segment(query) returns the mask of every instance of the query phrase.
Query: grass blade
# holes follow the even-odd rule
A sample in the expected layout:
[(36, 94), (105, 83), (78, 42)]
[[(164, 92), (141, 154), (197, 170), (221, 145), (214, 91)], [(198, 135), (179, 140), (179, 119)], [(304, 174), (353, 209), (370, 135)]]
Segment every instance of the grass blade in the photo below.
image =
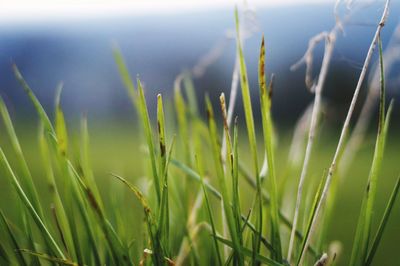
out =
[[(239, 195), (238, 180), (238, 150), (237, 143), (238, 139), (237, 134), (237, 120), (235, 120), (234, 136), (233, 145), (232, 142), (227, 117), (225, 99), (223, 92), (220, 97), (220, 102), (222, 117), (223, 118), (224, 132), (225, 133), (224, 137), (226, 144), (226, 158), (228, 158), (231, 178), (231, 193), (232, 205), (234, 220), (236, 224), (236, 228), (241, 228), (241, 215)], [(238, 234), (240, 246), (243, 245), (242, 235), (241, 233)]]
[(223, 166), (221, 155), (221, 148), (218, 139), (217, 127), (215, 121), (214, 117), (214, 113), (209, 99), (207, 96), (206, 101), (207, 111), (207, 115), (209, 123), (209, 132), (212, 149), (213, 158), (217, 174), (218, 182), (220, 187), (222, 198), (222, 202), (229, 230), (230, 235), (234, 244), (234, 248), (238, 262), (241, 266), (244, 263), (240, 247), (241, 247), (239, 239), (240, 228), (236, 228), (236, 224), (234, 220), (232, 209), (230, 205), (231, 200), (230, 200), (227, 188)]
[[(263, 36), (261, 45), (259, 61), (259, 79), (260, 93), (261, 107), (264, 142), (265, 151), (267, 158), (269, 173), (268, 181), (270, 197), (271, 235), (272, 235), (271, 240), (276, 251), (273, 255), (274, 259), (282, 263), (282, 252), (279, 228), (280, 223), (279, 220), (279, 207), (277, 191), (275, 168), (273, 145), (273, 128), (271, 114), (271, 99), (272, 91), (270, 87), (268, 92), (265, 77), (265, 49), (264, 38)], [(259, 193), (261, 194), (261, 189)]]
[(192, 117), (198, 117), (198, 106), (196, 97), (195, 88), (190, 73), (185, 71), (183, 74), (183, 82), (188, 101), (188, 105), (190, 113)]
[[(235, 12), (236, 31), (237, 37), (236, 44), (237, 42), (237, 52), (239, 56), (240, 70), (240, 80), (243, 103), (245, 113), (245, 117), (247, 129), (248, 139), (250, 147), (251, 154), (254, 165), (254, 174), (256, 181), (256, 191), (257, 191), (254, 203), (256, 210), (255, 215), (257, 231), (262, 235), (262, 219), (263, 215), (262, 210), (262, 203), (261, 182), (259, 172), (256, 138), (252, 106), (251, 101), (250, 91), (247, 74), (247, 70), (241, 45), (241, 41), (239, 28), (240, 28), (238, 11), (236, 7)], [(255, 251), (259, 252), (261, 241), (259, 236), (256, 236), (256, 244)]]
[[(58, 190), (55, 179), (53, 171), (51, 164), (51, 157), (48, 145), (45, 134), (43, 130), (43, 127), (40, 123), (39, 130), (39, 135), (38, 140), (39, 144), (39, 148), (45, 171), (47, 179), (48, 186), (50, 189), (51, 202), (55, 205), (53, 206), (54, 212), (54, 217), (57, 217), (57, 227), (59, 227), (60, 236), (65, 240), (64, 244), (67, 252), (71, 256), (78, 255), (76, 252), (78, 252), (74, 246), (71, 234), (71, 229), (69, 224), (67, 215), (65, 211), (65, 208)], [(74, 255), (74, 250), (76, 251)]]
[(64, 156), (66, 156), (68, 147), (68, 135), (64, 116), (63, 111), (61, 107), (60, 101), (62, 89), (62, 84), (60, 84), (58, 88), (57, 87), (55, 106), (55, 133), (56, 133), (59, 150), (60, 153)]
[(165, 121), (164, 114), (163, 103), (161, 93), (157, 97), (157, 120), (159, 140), (159, 147), (160, 151), (159, 156), (159, 175), (162, 179), (162, 190), (160, 206), (158, 218), (158, 233), (160, 236), (163, 243), (164, 248), (168, 253), (169, 247), (169, 221), (170, 217), (169, 212), (169, 202), (168, 175), (168, 168), (169, 160), (171, 157), (174, 141), (172, 143), (167, 156), (166, 147)]
[(366, 260), (365, 265), (371, 265), (372, 261), (377, 250), (383, 235), (384, 230), (388, 221), (396, 199), (399, 191), (400, 185), (400, 178), (399, 176), (395, 185), (388, 202), (386, 206), (384, 214), (380, 223), (376, 234), (372, 243), (371, 248), (367, 256)]
[(371, 231), (371, 227), (377, 187), (378, 176), (379, 176), (385, 148), (385, 143), (387, 135), (393, 102), (390, 104), (386, 117), (385, 114), (385, 82), (382, 55), (382, 46), (380, 38), (378, 39), (380, 62), (381, 76), (380, 101), (378, 131), (376, 141), (374, 155), (369, 175), (367, 187), (365, 192), (365, 196), (363, 200), (362, 207), (358, 223), (352, 252), (351, 261), (351, 265), (364, 265), (367, 258), (367, 255)]
[(102, 200), (100, 194), (98, 187), (91, 168), (91, 164), (89, 152), (89, 133), (87, 121), (87, 117), (82, 115), (81, 122), (81, 143), (80, 160), (80, 164), (82, 171), (83, 178), (88, 185), (91, 189), (97, 201), (103, 210), (104, 209), (104, 205)]
[(39, 101), (34, 94), (32, 90), (27, 83), (23, 77), (19, 70), (15, 64), (13, 64), (13, 69), (15, 76), (28, 96), (32, 102), (39, 116), (43, 123), (46, 132), (54, 132), (54, 130), (49, 118), (48, 117), (45, 111)]
[(139, 105), (139, 109), (140, 115), (145, 133), (145, 135), (149, 151), (151, 162), (153, 176), (153, 180), (155, 185), (155, 189), (158, 201), (159, 204), (161, 200), (161, 186), (159, 176), (157, 172), (156, 159), (154, 146), (151, 126), (146, 101), (141, 83), (139, 79), (137, 79), (137, 85), (139, 93), (139, 99), (138, 101)]
[(21, 169), (22, 173), (21, 177), (21, 182), (24, 187), (26, 191), (27, 196), (36, 210), (37, 210), (40, 217), (43, 218), (43, 213), (37, 192), (33, 182), (33, 179), (26, 161), (12, 122), (9, 113), (5, 104), (2, 98), (0, 96), (0, 112), (4, 122), (7, 133), (11, 141), (11, 145), (13, 149), (17, 156), (19, 169)]
[[(301, 261), (305, 254), (306, 246), (306, 242), (311, 232), (312, 221), (314, 220), (316, 214), (318, 202), (320, 201), (322, 195), (323, 189), (323, 184), (325, 180), (324, 178), (321, 178), (318, 188), (315, 194), (313, 203), (311, 207), (311, 210), (308, 222), (306, 226), (306, 231), (304, 237), (303, 237), (299, 255), (296, 265), (301, 265)], [(325, 173), (322, 175), (325, 176)]]
[(67, 258), (66, 257), (56, 242), (48, 229), (42, 220), (34, 207), (31, 202), (26, 195), (18, 180), (13, 171), (7, 160), (5, 155), (0, 147), (0, 164), (5, 171), (6, 171), (6, 175), (16, 191), (20, 199), (25, 206), (28, 210), (39, 229), (45, 240), (49, 245), (52, 252), (63, 259)]
[(179, 83), (179, 80), (175, 82), (174, 96), (175, 110), (175, 111), (177, 119), (179, 136), (183, 144), (185, 162), (189, 165), (191, 165), (191, 156), (190, 139), (188, 131), (187, 110), (188, 108), (183, 97)]
[[(218, 263), (219, 265), (223, 265), (222, 261), (221, 254), (216, 236), (216, 227), (215, 225), (213, 216), (208, 195), (203, 176), (201, 174), (200, 176), (200, 180), (204, 195), (206, 206), (208, 217), (209, 218), (212, 231), (215, 248), (215, 251), (217, 255)], [(196, 157), (196, 161), (197, 167), (200, 171), (199, 163)]]
[(254, 173), (259, 180), (258, 164), (256, 140), (253, 113), (251, 101), (250, 90), (248, 81), (246, 64), (245, 64), (243, 52), (241, 46), (240, 40), (239, 23), (238, 10), (235, 8), (236, 29), (237, 35), (237, 50), (239, 55), (240, 67), (240, 80), (244, 107), (245, 113), (245, 117), (249, 142), (254, 165)]
[(1, 227), (2, 231), (7, 232), (7, 234), (10, 240), (9, 243), (11, 244), (15, 251), (15, 255), (19, 265), (28, 265), (26, 262), (24, 257), (20, 250), (19, 243), (18, 245), (17, 239), (11, 229), (3, 212), (1, 210), (0, 212), (0, 229)]
[(137, 101), (137, 96), (133, 80), (130, 75), (126, 65), (125, 61), (119, 48), (117, 44), (113, 44), (113, 53), (114, 59), (118, 68), (119, 73), (121, 78), (124, 85), (127, 90), (130, 97), (136, 108), (137, 105), (136, 103)]

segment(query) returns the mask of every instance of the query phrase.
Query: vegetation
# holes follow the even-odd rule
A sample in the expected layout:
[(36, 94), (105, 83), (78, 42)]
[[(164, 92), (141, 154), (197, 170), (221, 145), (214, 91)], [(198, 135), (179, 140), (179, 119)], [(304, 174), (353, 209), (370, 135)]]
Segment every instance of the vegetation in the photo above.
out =
[[(295, 132), (305, 125), (311, 129), (303, 131), (300, 138), (293, 137), (292, 146), (307, 147), (298, 149), (296, 153), (306, 154), (303, 168), (299, 168), (291, 157), (284, 163), (280, 162), (276, 146), (278, 141), (271, 114), (273, 79), (268, 83), (265, 75), (266, 51), (264, 37), (261, 42), (259, 62), (259, 92), (262, 138), (257, 138), (258, 131), (254, 118), (245, 60), (240, 39), (239, 15), (236, 10), (237, 49), (240, 66), (240, 80), (245, 119), (247, 141), (242, 135), (238, 117), (231, 123), (224, 94), (219, 99), (219, 110), (215, 111), (211, 101), (207, 95), (205, 108), (206, 120), (197, 104), (196, 94), (188, 74), (184, 74), (184, 87), (177, 81), (173, 101), (174, 115), (169, 116), (164, 110), (173, 111), (170, 102), (164, 101), (161, 95), (157, 96), (156, 122), (152, 120), (146, 101), (144, 88), (139, 78), (134, 82), (130, 76), (119, 49), (114, 47), (114, 56), (124, 84), (136, 110), (142, 133), (133, 136), (137, 148), (132, 153), (134, 167), (141, 168), (144, 160), (148, 166), (143, 171), (145, 179), (112, 172), (107, 182), (100, 181), (92, 164), (90, 140), (86, 118), (82, 118), (78, 144), (73, 146), (60, 102), (62, 86), (57, 89), (53, 122), (15, 65), (14, 73), (35, 109), (39, 120), (38, 138), (40, 167), (27, 159), (4, 101), (0, 100), (0, 111), (9, 142), (5, 150), (0, 149), (1, 179), (7, 179), (7, 189), (17, 192), (0, 216), (0, 264), (36, 265), (40, 264), (73, 265), (226, 265), (328, 265), (336, 263), (341, 250), (333, 248), (326, 232), (331, 220), (341, 218), (331, 215), (333, 205), (338, 198), (328, 195), (332, 180), (349, 176), (348, 172), (337, 172), (343, 151), (348, 151), (347, 141), (351, 116), (374, 48), (378, 43), (380, 63), (380, 96), (379, 119), (374, 152), (352, 248), (347, 247), (342, 253), (351, 254), (350, 265), (371, 265), (382, 241), (400, 186), (400, 178), (395, 184), (381, 218), (377, 214), (377, 188), (381, 173), (393, 101), (386, 111), (385, 84), (382, 44), (379, 37), (386, 18), (388, 2), (367, 56), (330, 168), (326, 171), (317, 173), (317, 179), (304, 183), (305, 177), (310, 178), (308, 165), (313, 163), (310, 156), (320, 108), (304, 115), (309, 119), (301, 119)], [(297, 197), (292, 197), (296, 189), (292, 184), (300, 182)], [(301, 199), (304, 184), (310, 196)], [(125, 154), (121, 153), (115, 155), (119, 162)], [(34, 175), (31, 168), (38, 168), (39, 175)], [(301, 181), (291, 176), (298, 175), (301, 169)], [(322, 86), (317, 92), (316, 101), (322, 92)], [(380, 225), (373, 233), (376, 221)], [(130, 197), (124, 198), (126, 191)]]

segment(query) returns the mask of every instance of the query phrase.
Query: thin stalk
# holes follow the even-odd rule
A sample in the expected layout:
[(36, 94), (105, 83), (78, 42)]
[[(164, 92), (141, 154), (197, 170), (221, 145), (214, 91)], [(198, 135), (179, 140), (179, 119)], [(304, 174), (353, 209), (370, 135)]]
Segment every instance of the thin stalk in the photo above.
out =
[[(254, 174), (256, 181), (257, 186), (254, 204), (256, 224), (259, 233), (262, 234), (262, 220), (263, 212), (262, 203), (261, 182), (259, 172), (256, 138), (254, 121), (252, 105), (251, 100), (250, 89), (248, 80), (247, 69), (242, 48), (240, 41), (239, 18), (238, 11), (236, 8), (235, 13), (236, 26), (237, 42), (237, 50), (239, 58), (240, 66), (240, 79), (241, 89), (247, 129), (248, 138), (252, 159), (254, 166)], [(259, 253), (260, 244), (261, 242), (259, 237), (257, 237), (255, 250)]]
[[(370, 46), (366, 57), (363, 66), (350, 106), (343, 126), (337, 147), (330, 167), (328, 173), (323, 190), (321, 198), (317, 205), (316, 214), (313, 219), (311, 224), (310, 233), (306, 241), (305, 246), (305, 250), (308, 246), (311, 238), (315, 230), (317, 220), (321, 211), (322, 206), (325, 201), (332, 179), (332, 177), (336, 169), (337, 165), (337, 161), (339, 156), (342, 152), (344, 145), (346, 139), (348, 134), (350, 121), (352, 117), (353, 113), (358, 97), (359, 93), (367, 72), (367, 70), (371, 60), (373, 52), (374, 52), (379, 35), (386, 21), (388, 15), (390, 0), (387, 0), (384, 9), (382, 16)], [(301, 266), (304, 259), (304, 252), (299, 263)]]
[(295, 237), (295, 231), (297, 227), (299, 211), (302, 198), (302, 194), (304, 183), (307, 173), (313, 147), (315, 135), (317, 130), (318, 120), (321, 111), (321, 107), (322, 93), (329, 68), (334, 48), (336, 41), (336, 36), (339, 28), (337, 23), (330, 33), (325, 36), (325, 49), (321, 69), (315, 89), (315, 97), (313, 106), (312, 111), (310, 127), (308, 135), (308, 140), (307, 144), (301, 173), (298, 186), (295, 209), (292, 230), (290, 236), (287, 260), (290, 261), (292, 254), (294, 245)]
[[(275, 168), (273, 145), (273, 129), (271, 113), (271, 108), (272, 86), (267, 90), (265, 75), (265, 49), (264, 38), (263, 36), (261, 45), (259, 61), (259, 75), (260, 97), (260, 101), (262, 117), (262, 122), (266, 159), (269, 170), (268, 182), (270, 195), (270, 205), (271, 227), (271, 240), (276, 252), (273, 252), (273, 258), (282, 263), (282, 252), (279, 228), (279, 207), (277, 191)], [(258, 191), (260, 198), (262, 194), (261, 189)]]

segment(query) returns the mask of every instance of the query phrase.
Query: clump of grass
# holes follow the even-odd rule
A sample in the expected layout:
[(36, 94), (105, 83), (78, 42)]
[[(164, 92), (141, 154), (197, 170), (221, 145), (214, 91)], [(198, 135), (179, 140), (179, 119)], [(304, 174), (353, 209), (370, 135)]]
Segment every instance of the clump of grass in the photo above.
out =
[[(254, 265), (325, 265), (334, 263), (335, 255), (329, 253), (325, 237), (312, 241), (319, 222), (324, 233), (329, 224), (331, 208), (327, 208), (324, 222), (320, 221), (324, 204), (331, 205), (335, 198), (327, 195), (340, 155), (346, 147), (345, 142), (354, 108), (376, 42), (378, 42), (380, 63), (380, 104), (378, 130), (372, 164), (357, 226), (350, 265), (370, 265), (379, 247), (400, 187), (400, 178), (396, 183), (373, 239), (372, 234), (377, 188), (393, 104), (385, 111), (385, 77), (382, 46), (379, 35), (386, 20), (388, 1), (366, 59), (342, 132), (331, 167), (319, 181), (316, 189), (312, 186), (306, 189), (315, 193), (301, 204), (304, 181), (309, 171), (310, 157), (322, 103), (322, 90), (333, 49), (333, 41), (339, 26), (323, 37), (328, 38), (322, 69), (314, 91), (316, 95), (312, 111), (305, 114), (298, 124), (294, 140), (295, 153), (301, 152), (306, 133), (304, 124), (310, 124), (296, 200), (295, 208), (289, 213), (294, 217), (293, 222), (282, 210), (284, 203), (293, 199), (280, 195), (288, 186), (288, 180), (282, 180), (276, 161), (274, 126), (271, 112), (273, 79), (267, 84), (265, 69), (267, 48), (262, 37), (258, 69), (260, 97), (261, 125), (264, 158), (259, 156), (251, 94), (244, 55), (240, 40), (239, 13), (235, 11), (238, 65), (246, 125), (247, 141), (239, 137), (238, 116), (231, 126), (233, 102), (227, 103), (223, 93), (219, 99), (220, 111), (215, 112), (210, 98), (206, 97), (205, 113), (208, 118), (203, 120), (189, 72), (177, 77), (174, 93), (176, 132), (170, 132), (172, 121), (164, 112), (165, 101), (161, 94), (157, 95), (156, 120), (151, 119), (145, 96), (145, 89), (139, 79), (134, 83), (130, 76), (119, 48), (114, 48), (115, 60), (125, 86), (138, 115), (143, 135), (137, 134), (136, 144), (146, 146), (145, 151), (136, 150), (149, 167), (146, 173), (148, 189), (143, 189), (132, 179), (113, 172), (109, 182), (119, 181), (137, 200), (136, 205), (123, 202), (116, 208), (111, 207), (92, 166), (89, 143), (90, 138), (86, 117), (82, 118), (77, 156), (70, 148), (70, 136), (61, 103), (61, 84), (56, 93), (54, 122), (48, 115), (16, 66), (13, 67), (15, 75), (33, 105), (39, 119), (38, 139), (43, 181), (35, 178), (24, 153), (5, 103), (0, 98), (0, 111), (11, 148), (8, 155), (0, 148), (0, 165), (5, 177), (18, 196), (10, 205), (19, 213), (17, 222), (7, 218), (8, 210), (1, 210), (0, 224), (2, 240), (0, 244), (0, 262), (6, 264), (32, 265), (43, 264), (76, 265), (169, 265), (182, 264), (205, 265), (211, 264)], [(38, 191), (36, 182), (45, 182), (49, 189), (50, 207)], [(290, 175), (296, 169), (292, 154), (288, 161)], [(239, 145), (249, 145), (250, 156), (241, 150)], [(124, 193), (124, 190), (110, 186), (111, 193)], [(244, 183), (253, 193), (249, 196), (244, 193)], [(250, 164), (245, 164), (245, 156), (250, 157)], [(259, 168), (260, 159), (264, 160), (264, 167)], [(306, 222), (299, 227), (300, 217)], [(120, 217), (130, 217), (129, 222)], [(15, 155), (15, 160), (8, 160)]]

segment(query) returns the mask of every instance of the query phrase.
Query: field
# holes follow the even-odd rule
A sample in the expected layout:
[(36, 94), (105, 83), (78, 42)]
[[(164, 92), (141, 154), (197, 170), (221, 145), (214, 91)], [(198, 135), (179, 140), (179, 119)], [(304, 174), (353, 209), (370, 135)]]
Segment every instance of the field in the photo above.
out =
[[(113, 178), (109, 173), (118, 173), (140, 187), (145, 187), (146, 180), (145, 175), (149, 173), (149, 162), (138, 148), (140, 144), (139, 140), (142, 136), (137, 132), (136, 119), (132, 119), (131, 124), (123, 126), (119, 124), (93, 125), (89, 122), (90, 142), (90, 151), (93, 171), (98, 181), (98, 186), (105, 204), (110, 205), (107, 209), (107, 215), (111, 220), (113, 224), (117, 224), (114, 216), (120, 214), (122, 220), (120, 224), (125, 229), (117, 228), (122, 231), (125, 242), (136, 238), (138, 243), (142, 243), (142, 235), (146, 228), (143, 222), (143, 212), (141, 206), (126, 187)], [(340, 186), (340, 195), (337, 199), (337, 204), (333, 213), (334, 221), (329, 229), (327, 243), (339, 240), (342, 244), (342, 251), (338, 258), (337, 265), (346, 265), (349, 258), (349, 250), (354, 239), (355, 228), (361, 205), (361, 200), (366, 183), (371, 162), (374, 143), (374, 138), (371, 133), (357, 156), (349, 173), (343, 180)], [(51, 195), (43, 176), (43, 161), (37, 156), (38, 145), (36, 141), (37, 137), (37, 127), (33, 125), (25, 125), (19, 124), (16, 128), (38, 190), (48, 219), (52, 220), (50, 207)], [(390, 144), (385, 153), (385, 162), (382, 168), (381, 178), (378, 185), (378, 196), (376, 204), (376, 218), (381, 216), (399, 171), (397, 162), (399, 145), (395, 138), (399, 133), (395, 130), (388, 136)], [(394, 265), (398, 262), (397, 257), (389, 254), (396, 254), (400, 219), (400, 212), (397, 202), (375, 259), (375, 264)], [(313, 182), (317, 182), (320, 175), (330, 162), (335, 147), (337, 136), (329, 129), (324, 128), (322, 134), (329, 133), (330, 137), (322, 137), (318, 141), (318, 147), (313, 156), (313, 162), (311, 171)], [(2, 178), (1, 183), (1, 196), (0, 207), (15, 226), (22, 227), (19, 221), (21, 213), (15, 209), (13, 202), (18, 202), (18, 197), (8, 182)], [(292, 133), (282, 128), (277, 146), (277, 160), (278, 178), (284, 175)], [(280, 203), (289, 214), (294, 204), (295, 182), (301, 172), (295, 171), (291, 177), (286, 177), (294, 183), (285, 191), (286, 199)], [(241, 191), (244, 209), (250, 205), (253, 190), (242, 180)], [(175, 180), (180, 185), (184, 183), (187, 178), (178, 168), (171, 166), (171, 179)], [(134, 263), (138, 263), (142, 250), (140, 246), (134, 248)], [(2, 146), (6, 152), (10, 149), (9, 142), (3, 133)], [(178, 221), (173, 232), (181, 232), (184, 225), (184, 221)], [(201, 217), (198, 222), (207, 220), (205, 206), (200, 209)], [(194, 183), (191, 189), (193, 198), (199, 193), (199, 186)], [(208, 232), (202, 232), (203, 238), (211, 245)], [(244, 154), (248, 154), (245, 144), (240, 147)], [(214, 208), (218, 210), (218, 202), (212, 199)], [(171, 201), (171, 206), (181, 206), (179, 202)], [(377, 228), (379, 222), (375, 219), (373, 229)], [(240, 143), (244, 143), (246, 139), (242, 135)], [(284, 234), (288, 237), (288, 230), (283, 228)], [(211, 182), (215, 183), (214, 177), (210, 176)], [(204, 258), (207, 252), (203, 246)], [(2, 231), (2, 239), (7, 238)], [(201, 261), (206, 264), (207, 259)], [(11, 164), (15, 165), (14, 159)]]

